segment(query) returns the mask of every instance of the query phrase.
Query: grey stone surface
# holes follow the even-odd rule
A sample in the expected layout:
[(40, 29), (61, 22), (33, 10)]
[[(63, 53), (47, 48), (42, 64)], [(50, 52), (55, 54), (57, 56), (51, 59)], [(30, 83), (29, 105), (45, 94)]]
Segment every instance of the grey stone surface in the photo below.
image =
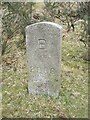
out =
[(56, 96), (59, 94), (60, 86), (60, 73), (61, 55), (61, 50), (62, 32), (62, 27), (59, 25), (55, 23), (49, 22), (41, 22), (37, 23), (30, 25), (26, 27), (26, 42), (27, 58), (27, 62), (29, 73), (28, 87), (29, 93), (36, 94), (38, 94), (43, 95), (43, 94), (52, 96)]

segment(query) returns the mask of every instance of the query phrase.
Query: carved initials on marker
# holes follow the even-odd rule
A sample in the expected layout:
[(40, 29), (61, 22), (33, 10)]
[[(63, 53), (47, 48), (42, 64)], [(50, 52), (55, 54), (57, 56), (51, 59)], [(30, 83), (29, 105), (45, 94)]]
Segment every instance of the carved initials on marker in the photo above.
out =
[(39, 47), (39, 49), (45, 49), (46, 40), (44, 39), (38, 39)]

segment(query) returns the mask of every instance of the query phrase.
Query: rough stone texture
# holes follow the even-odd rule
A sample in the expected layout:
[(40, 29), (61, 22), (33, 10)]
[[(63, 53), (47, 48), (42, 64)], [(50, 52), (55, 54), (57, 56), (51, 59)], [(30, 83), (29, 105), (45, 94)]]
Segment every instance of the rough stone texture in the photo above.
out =
[(30, 25), (26, 27), (26, 40), (27, 58), (27, 62), (29, 70), (29, 76), (28, 87), (29, 93), (35, 94), (39, 94), (43, 95), (43, 94), (52, 96), (56, 96), (59, 94), (60, 84), (60, 73), (61, 55), (61, 47), (62, 31), (61, 33), (62, 29), (63, 28), (59, 25), (51, 22), (41, 22), (37, 23)]

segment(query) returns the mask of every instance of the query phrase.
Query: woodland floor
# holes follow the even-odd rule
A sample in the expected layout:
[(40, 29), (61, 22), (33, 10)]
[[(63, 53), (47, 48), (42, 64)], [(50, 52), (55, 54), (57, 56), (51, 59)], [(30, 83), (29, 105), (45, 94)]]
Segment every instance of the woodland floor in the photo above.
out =
[(82, 58), (84, 54), (87, 50), (82, 42), (79, 41), (79, 36), (81, 29), (76, 24), (75, 28), (75, 32), (71, 31), (67, 33), (65, 29), (66, 28), (63, 28), (62, 47), (62, 56), (61, 73), (61, 77), (60, 96), (56, 98), (45, 96), (37, 96), (29, 95), (27, 89), (28, 81), (28, 72), (26, 64), (26, 49), (23, 49), (23, 46), (20, 45), (19, 42), (22, 38), (22, 36), (18, 35), (14, 37), (13, 38), (13, 39), (8, 41), (8, 46), (5, 53), (2, 57), (3, 64), (2, 81), (3, 86), (2, 93), (3, 98), (2, 99), (2, 117), (15, 118), (19, 117), (26, 118), (43, 118), (48, 117), (46, 118), (53, 117), (70, 117), (81, 118), (88, 117), (88, 62)]

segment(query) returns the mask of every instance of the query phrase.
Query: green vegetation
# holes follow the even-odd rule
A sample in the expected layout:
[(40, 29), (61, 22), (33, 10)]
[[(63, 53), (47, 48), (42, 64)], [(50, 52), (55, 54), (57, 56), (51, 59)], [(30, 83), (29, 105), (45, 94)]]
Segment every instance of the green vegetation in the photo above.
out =
[(27, 71), (26, 62), (25, 50), (21, 50), (17, 48), (16, 41), (19, 41), (19, 36), (14, 37), (10, 43), (8, 43), (7, 54), (3, 55), (3, 105), (3, 111), (2, 113), (3, 117), (62, 117), (87, 117), (88, 111), (88, 69), (87, 62), (83, 59), (82, 55), (83, 53), (86, 49), (82, 43), (78, 40), (78, 36), (77, 35), (78, 29), (76, 33), (72, 32), (69, 33), (69, 34), (63, 31), (62, 50), (62, 56), (61, 75), (61, 87), (60, 96), (57, 98), (53, 98), (46, 96), (37, 96), (29, 95), (27, 89), (27, 85), (28, 75)]
[[(88, 117), (88, 62), (86, 57), (87, 55), (83, 53), (87, 53), (87, 48), (80, 40), (79, 41), (82, 30), (80, 25), (78, 24), (75, 25), (75, 31), (70, 30), (72, 31), (67, 32), (67, 27), (65, 22), (64, 26), (63, 23), (59, 21), (58, 23), (63, 26), (62, 44), (62, 56), (61, 73), (61, 77), (60, 96), (57, 97), (59, 98), (55, 98), (47, 96), (37, 96), (29, 95), (27, 85), (28, 87), (28, 72), (26, 62), (26, 47), (24, 43), (23, 45), (23, 34), (20, 32), (13, 34), (12, 38), (8, 38), (8, 40), (6, 36), (3, 40), (5, 39), (7, 41), (4, 53), (2, 57), (3, 66), (2, 81), (3, 86), (2, 93), (3, 97), (2, 102), (3, 111), (2, 109), (2, 117), (13, 118), (21, 117), (24, 118), (37, 118), (35, 117), (43, 118), (48, 117), (46, 118), (53, 117), (70, 117), (81, 118)], [(37, 22), (41, 20), (36, 20)], [(25, 44), (25, 40), (24, 38), (24, 42)]]

